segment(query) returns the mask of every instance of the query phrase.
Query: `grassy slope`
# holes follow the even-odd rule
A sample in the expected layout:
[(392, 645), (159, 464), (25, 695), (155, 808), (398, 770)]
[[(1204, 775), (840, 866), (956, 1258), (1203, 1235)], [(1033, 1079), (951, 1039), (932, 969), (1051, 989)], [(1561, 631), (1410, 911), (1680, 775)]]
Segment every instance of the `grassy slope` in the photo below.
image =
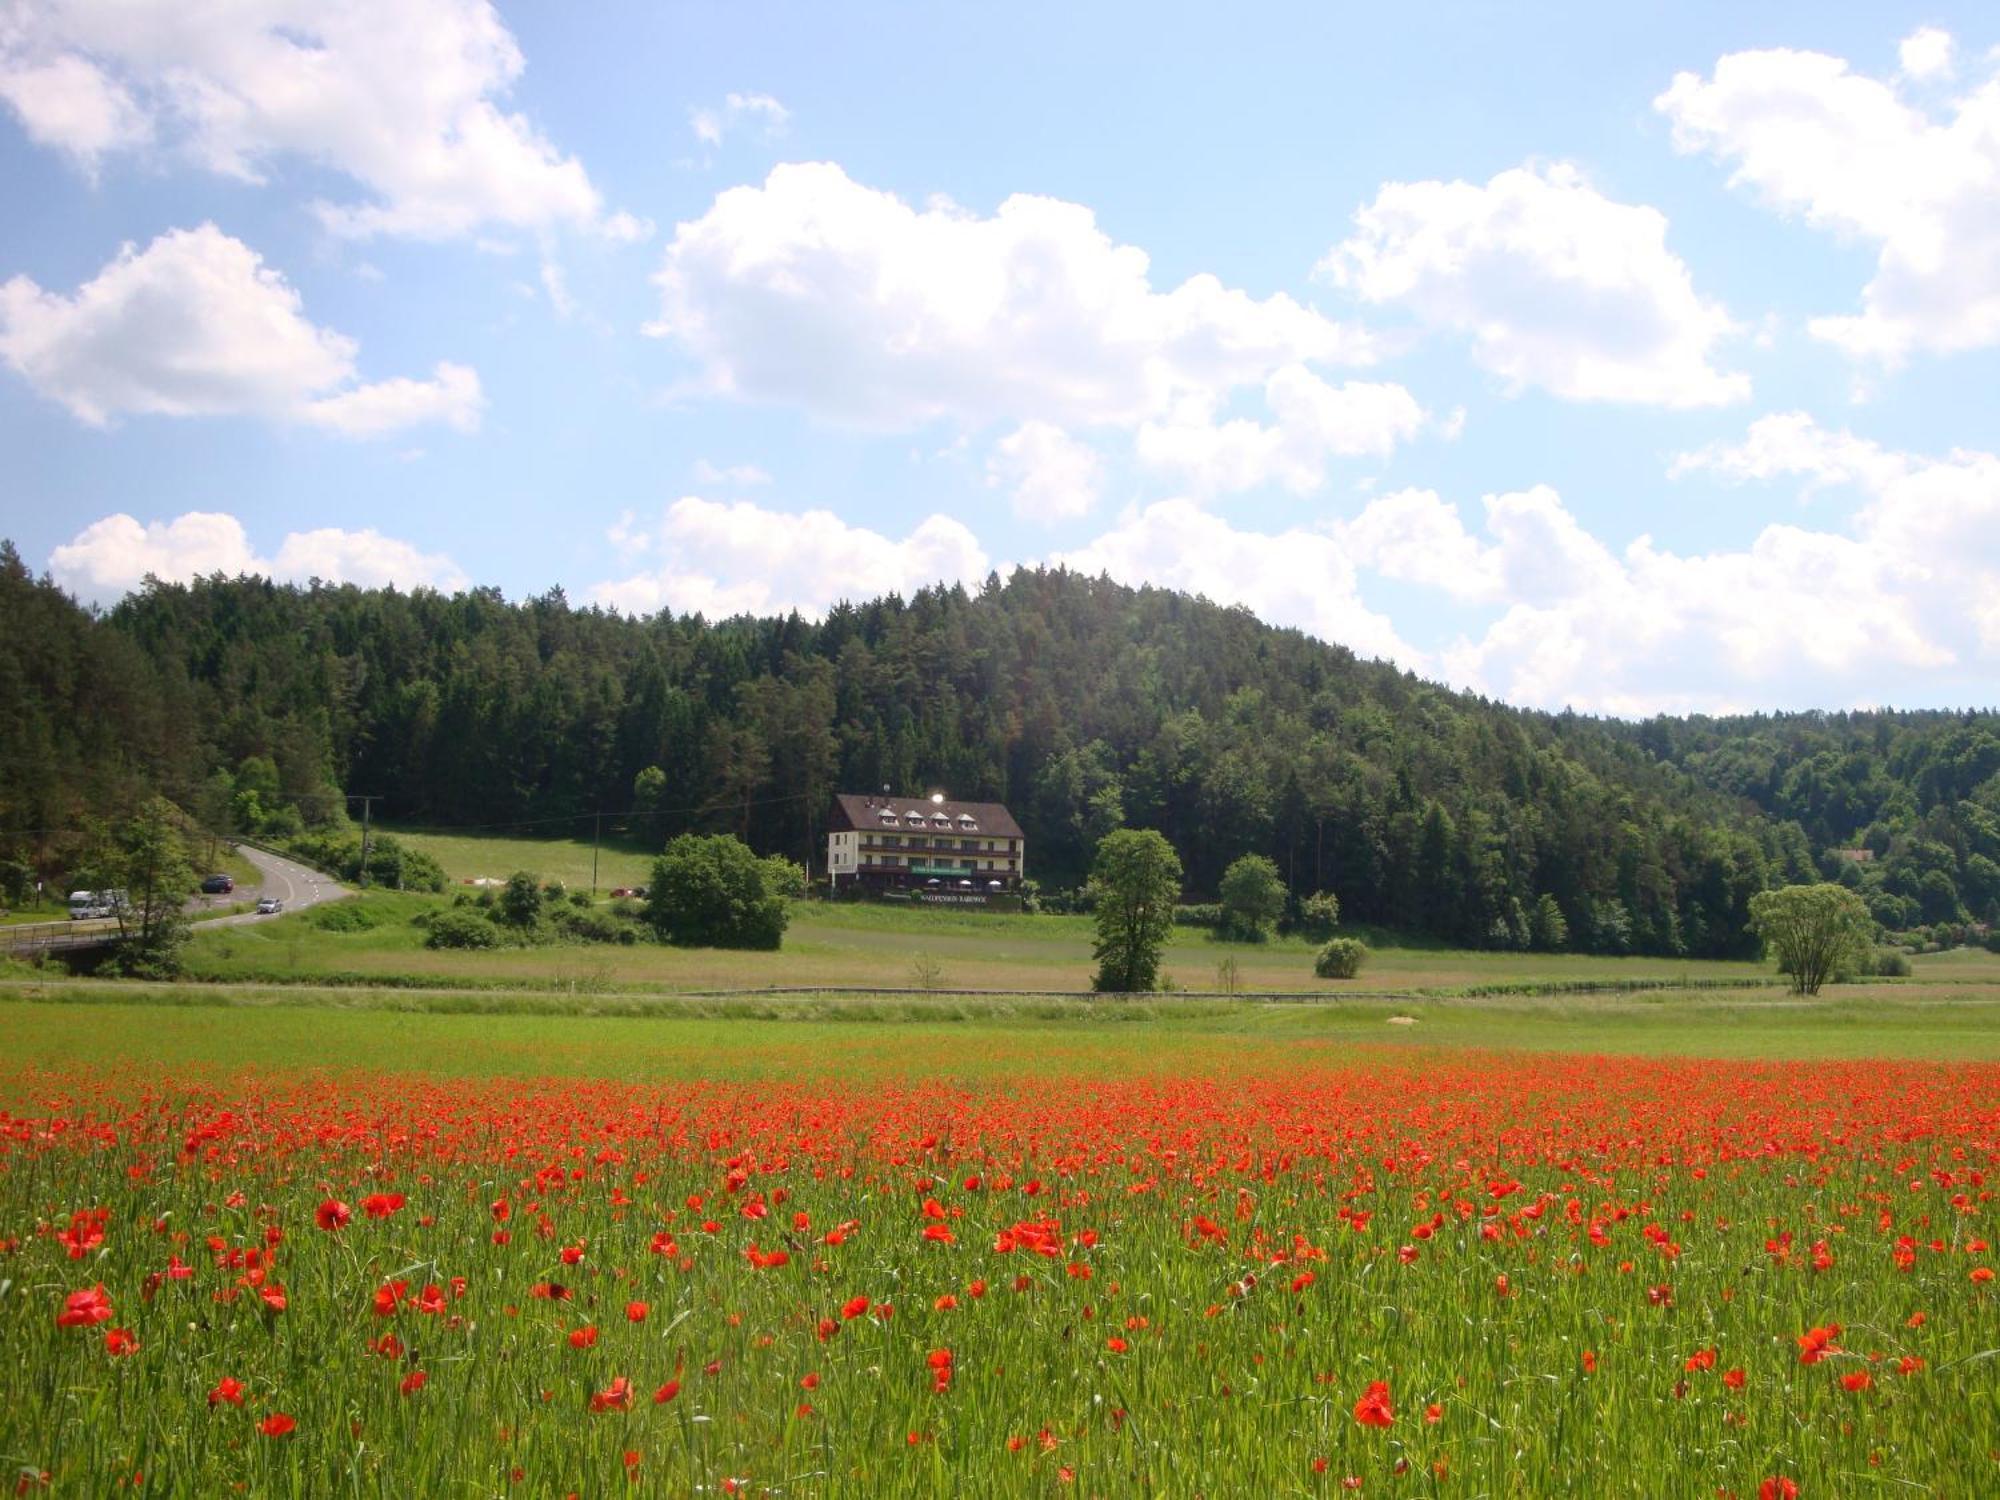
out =
[[(384, 831), (437, 859), (453, 882), (463, 882), (482, 877), (503, 880), (516, 871), (530, 871), (546, 881), (559, 880), (571, 888), (590, 889), (592, 874), (592, 844), (586, 821), (582, 838), (523, 838), (500, 833), (435, 834), (406, 832), (386, 825)], [(597, 852), (598, 885), (601, 891), (647, 883), (655, 850), (608, 833)]]

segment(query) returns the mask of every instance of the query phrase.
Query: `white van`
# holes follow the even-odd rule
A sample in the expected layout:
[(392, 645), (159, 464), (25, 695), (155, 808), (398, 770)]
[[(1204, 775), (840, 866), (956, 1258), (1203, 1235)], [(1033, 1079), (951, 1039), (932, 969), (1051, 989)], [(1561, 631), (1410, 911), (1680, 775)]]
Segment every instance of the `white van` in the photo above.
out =
[(129, 898), (124, 890), (73, 891), (69, 897), (69, 916), (71, 920), (101, 919), (114, 917), (129, 907)]

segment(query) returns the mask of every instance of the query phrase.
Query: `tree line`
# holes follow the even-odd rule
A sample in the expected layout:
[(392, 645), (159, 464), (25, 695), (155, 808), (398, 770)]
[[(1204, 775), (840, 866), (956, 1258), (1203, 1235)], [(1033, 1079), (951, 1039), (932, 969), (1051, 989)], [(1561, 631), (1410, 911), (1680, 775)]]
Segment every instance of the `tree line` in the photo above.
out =
[[(1213, 900), (1229, 865), (1248, 853), (1272, 860), (1292, 901), (1330, 892), (1348, 919), (1475, 945), (1725, 957), (1755, 952), (1748, 902), (1767, 886), (1817, 878), (1841, 819), (1806, 822), (1718, 769), (1733, 731), (1719, 720), (1644, 726), (1513, 710), (1194, 597), (1051, 569), (832, 608), (825, 619), (645, 617), (571, 605), (559, 589), (512, 604), (491, 588), (444, 594), (237, 578), (149, 584), (100, 615), (83, 609), (0, 547), (0, 858), (23, 870), (58, 871), (75, 830), (161, 791), (204, 822), (285, 834), (344, 826), (347, 793), (373, 794), (378, 815), (405, 825), (587, 832), (598, 815), (657, 849), (679, 833), (734, 832), (755, 850), (818, 866), (832, 792), (880, 788), (1006, 802), (1028, 835), (1029, 875), (1056, 890), (1085, 880), (1100, 838), (1117, 828), (1155, 828), (1180, 852), (1185, 899)], [(1990, 778), (1959, 799), (1984, 809), (1996, 790)]]

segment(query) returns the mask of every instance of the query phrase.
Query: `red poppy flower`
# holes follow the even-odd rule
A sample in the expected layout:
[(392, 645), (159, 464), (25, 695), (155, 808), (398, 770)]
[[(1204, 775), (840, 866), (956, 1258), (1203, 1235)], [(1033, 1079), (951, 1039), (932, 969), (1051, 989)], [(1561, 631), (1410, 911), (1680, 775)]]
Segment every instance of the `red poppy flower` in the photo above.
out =
[(114, 1314), (111, 1302), (103, 1284), (99, 1282), (94, 1288), (69, 1293), (56, 1319), (58, 1327), (76, 1327), (93, 1326), (109, 1320)]
[(629, 1409), (632, 1403), (632, 1393), (630, 1383), (626, 1377), (620, 1376), (615, 1378), (605, 1390), (593, 1394), (590, 1400), (590, 1407), (593, 1412)]
[(1772, 1476), (1761, 1482), (1758, 1492), (1759, 1500), (1795, 1500), (1799, 1493), (1798, 1485), (1788, 1477)]
[(296, 1428), (295, 1419), (288, 1414), (281, 1412), (274, 1412), (258, 1423), (258, 1430), (265, 1436), (275, 1438), (291, 1434)]
[(1862, 1369), (1842, 1375), (1840, 1383), (1844, 1389), (1850, 1392), (1857, 1392), (1870, 1388), (1873, 1383), (1870, 1373)]
[(1394, 1418), (1388, 1383), (1379, 1380), (1371, 1383), (1354, 1406), (1354, 1417), (1361, 1425), (1382, 1428), (1392, 1425)]
[(867, 1313), (871, 1305), (870, 1299), (865, 1296), (856, 1296), (843, 1305), (841, 1312), (842, 1320), (851, 1320), (861, 1317)]
[(412, 1371), (404, 1377), (399, 1386), (400, 1393), (406, 1396), (413, 1394), (422, 1389), (427, 1382), (428, 1377), (425, 1371), (420, 1369)]
[(657, 1389), (653, 1398), (654, 1404), (664, 1404), (675, 1399), (680, 1392), (680, 1382), (676, 1380), (669, 1380)]
[(114, 1328), (107, 1331), (104, 1340), (106, 1350), (109, 1355), (116, 1357), (128, 1356), (137, 1352), (140, 1346), (138, 1340), (129, 1328)]
[(225, 1376), (211, 1389), (207, 1396), (208, 1405), (214, 1407), (220, 1404), (228, 1404), (239, 1407), (243, 1405), (246, 1388), (234, 1378)]
[(347, 1204), (338, 1200), (328, 1198), (319, 1204), (315, 1214), (316, 1225), (323, 1231), (334, 1232), (343, 1228), (351, 1221), (351, 1210)]
[(376, 1193), (363, 1198), (362, 1207), (364, 1212), (370, 1219), (386, 1219), (405, 1206), (406, 1198), (402, 1193)]
[(598, 1329), (593, 1325), (584, 1325), (569, 1331), (568, 1340), (570, 1347), (581, 1350), (592, 1346), (598, 1341)]
[(645, 1322), (649, 1312), (649, 1307), (647, 1303), (635, 1300), (628, 1303), (625, 1310), (628, 1321), (637, 1324)]

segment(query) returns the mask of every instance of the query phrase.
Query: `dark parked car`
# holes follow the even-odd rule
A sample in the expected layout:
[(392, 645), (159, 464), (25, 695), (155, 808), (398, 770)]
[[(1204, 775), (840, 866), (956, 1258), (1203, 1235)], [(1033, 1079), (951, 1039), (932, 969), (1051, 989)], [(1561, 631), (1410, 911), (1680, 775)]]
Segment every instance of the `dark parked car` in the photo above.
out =
[(231, 894), (234, 889), (233, 877), (223, 873), (218, 873), (205, 878), (200, 885), (202, 893), (210, 895)]

